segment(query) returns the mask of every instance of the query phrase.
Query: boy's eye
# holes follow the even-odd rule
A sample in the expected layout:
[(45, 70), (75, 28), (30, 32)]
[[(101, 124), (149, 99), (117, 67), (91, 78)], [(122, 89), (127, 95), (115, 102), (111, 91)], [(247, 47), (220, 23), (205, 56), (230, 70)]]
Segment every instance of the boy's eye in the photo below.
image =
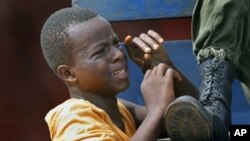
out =
[(107, 46), (103, 46), (103, 47), (97, 50), (92, 56), (92, 57), (97, 58), (99, 58), (105, 56), (108, 51), (109, 50)]
[(101, 49), (94, 54), (96, 55), (101, 55), (105, 53), (105, 48), (103, 48)]

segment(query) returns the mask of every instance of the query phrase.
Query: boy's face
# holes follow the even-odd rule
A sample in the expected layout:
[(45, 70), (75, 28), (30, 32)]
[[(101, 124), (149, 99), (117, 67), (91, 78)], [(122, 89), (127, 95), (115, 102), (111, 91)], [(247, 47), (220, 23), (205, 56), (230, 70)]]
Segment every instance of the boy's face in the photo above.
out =
[(121, 49), (118, 43), (119, 40), (117, 36), (114, 32), (110, 24), (106, 20), (99, 16), (97, 16), (89, 20), (81, 23), (75, 24), (69, 27), (69, 35), (73, 42), (72, 54), (71, 59), (71, 70), (74, 75), (76, 79), (76, 84), (79, 89), (83, 92), (94, 93), (100, 95), (113, 95), (119, 92), (124, 90), (128, 87), (129, 83), (128, 79), (127, 62), (124, 52)]

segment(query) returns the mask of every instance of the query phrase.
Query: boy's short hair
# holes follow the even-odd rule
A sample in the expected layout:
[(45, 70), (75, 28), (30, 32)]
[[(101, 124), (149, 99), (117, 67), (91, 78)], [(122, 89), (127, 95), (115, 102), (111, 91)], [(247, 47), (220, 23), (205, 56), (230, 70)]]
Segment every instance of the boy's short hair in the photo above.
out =
[(68, 35), (67, 28), (71, 25), (69, 24), (74, 24), (86, 21), (96, 16), (98, 14), (97, 13), (88, 9), (79, 8), (75, 7), (71, 7), (69, 8), (65, 8), (55, 12), (49, 17), (43, 26), (42, 30), (41, 31), (40, 40), (41, 46), (43, 53), (44, 56), (51, 69), (52, 69), (55, 73), (58, 66), (69, 61), (70, 45), (72, 45)]

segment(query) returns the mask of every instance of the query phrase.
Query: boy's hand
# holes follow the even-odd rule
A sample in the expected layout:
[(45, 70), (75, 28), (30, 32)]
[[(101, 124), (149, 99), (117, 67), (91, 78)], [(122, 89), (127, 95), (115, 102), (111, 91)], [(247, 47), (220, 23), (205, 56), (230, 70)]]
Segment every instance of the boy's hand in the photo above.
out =
[(162, 63), (161, 63), (157, 66), (156, 66), (151, 70), (147, 70), (142, 83), (141, 85), (141, 89), (145, 103), (146, 106), (149, 112), (153, 111), (158, 110), (164, 113), (168, 105), (175, 99), (174, 86), (174, 79), (180, 82), (182, 78), (180, 76), (176, 71), (170, 68), (168, 69), (166, 65)]
[(134, 37), (133, 39), (130, 35), (126, 37), (124, 42), (127, 50), (130, 57), (144, 72), (148, 69), (152, 68), (160, 63), (171, 64), (171, 61), (170, 61), (166, 52), (163, 47), (163, 45), (164, 39), (156, 32), (152, 30), (150, 30), (146, 33), (142, 33), (139, 37)]

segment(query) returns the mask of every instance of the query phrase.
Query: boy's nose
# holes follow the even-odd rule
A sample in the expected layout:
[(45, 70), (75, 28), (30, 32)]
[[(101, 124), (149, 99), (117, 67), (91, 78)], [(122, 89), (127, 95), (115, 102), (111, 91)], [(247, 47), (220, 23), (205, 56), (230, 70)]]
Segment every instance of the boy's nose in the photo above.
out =
[(117, 62), (125, 59), (125, 54), (122, 48), (120, 46), (119, 48), (115, 47), (111, 50), (113, 50), (112, 53), (112, 58), (111, 62), (114, 63), (116, 63)]

